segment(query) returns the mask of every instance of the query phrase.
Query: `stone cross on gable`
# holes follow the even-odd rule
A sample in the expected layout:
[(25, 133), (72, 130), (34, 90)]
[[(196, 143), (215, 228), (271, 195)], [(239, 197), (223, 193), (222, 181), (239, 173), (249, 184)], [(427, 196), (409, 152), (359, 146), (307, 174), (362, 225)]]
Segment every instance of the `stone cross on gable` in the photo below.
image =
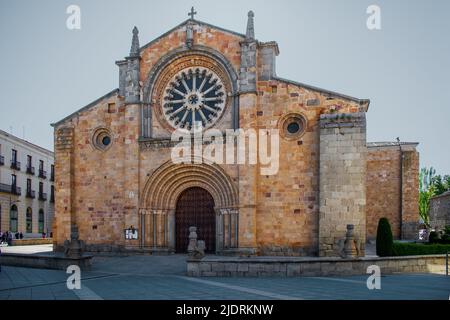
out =
[(194, 7), (192, 7), (190, 13), (189, 11), (188, 16), (192, 17), (190, 19), (194, 20), (194, 15), (198, 14), (197, 13), (194, 9)]

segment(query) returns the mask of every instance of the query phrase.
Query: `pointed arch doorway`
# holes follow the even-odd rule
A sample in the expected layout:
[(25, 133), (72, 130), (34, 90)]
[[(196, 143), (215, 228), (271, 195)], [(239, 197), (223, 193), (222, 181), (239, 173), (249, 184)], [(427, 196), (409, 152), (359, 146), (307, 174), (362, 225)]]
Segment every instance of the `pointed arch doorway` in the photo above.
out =
[(189, 227), (193, 226), (197, 227), (198, 240), (205, 240), (206, 253), (214, 253), (216, 249), (216, 216), (214, 208), (214, 200), (210, 193), (201, 187), (190, 187), (181, 193), (177, 200), (175, 216), (175, 232), (176, 234), (175, 249), (177, 253), (186, 253), (189, 242)]

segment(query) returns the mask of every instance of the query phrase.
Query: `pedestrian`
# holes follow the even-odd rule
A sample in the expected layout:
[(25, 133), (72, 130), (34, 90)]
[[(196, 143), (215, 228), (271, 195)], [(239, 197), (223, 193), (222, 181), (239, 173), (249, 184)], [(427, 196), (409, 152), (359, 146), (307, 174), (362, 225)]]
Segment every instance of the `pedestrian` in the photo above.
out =
[(12, 232), (9, 232), (8, 237), (8, 241), (7, 239), (8, 245), (9, 246), (13, 245), (12, 244), (12, 238), (13, 240)]
[(20, 239), (24, 239), (22, 238), (24, 237), (22, 232), (20, 232), (19, 237)]

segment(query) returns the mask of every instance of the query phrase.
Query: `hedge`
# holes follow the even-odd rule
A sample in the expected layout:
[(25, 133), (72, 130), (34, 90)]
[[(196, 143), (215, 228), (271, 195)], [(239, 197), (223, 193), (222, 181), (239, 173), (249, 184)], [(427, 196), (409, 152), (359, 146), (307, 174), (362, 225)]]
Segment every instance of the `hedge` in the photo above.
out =
[(379, 219), (377, 230), (376, 245), (376, 254), (381, 257), (388, 256), (393, 256), (393, 237), (390, 224), (387, 218), (384, 217)]
[(393, 246), (394, 256), (422, 255), (443, 254), (450, 252), (450, 244), (432, 244), (412, 243), (408, 243), (394, 242)]

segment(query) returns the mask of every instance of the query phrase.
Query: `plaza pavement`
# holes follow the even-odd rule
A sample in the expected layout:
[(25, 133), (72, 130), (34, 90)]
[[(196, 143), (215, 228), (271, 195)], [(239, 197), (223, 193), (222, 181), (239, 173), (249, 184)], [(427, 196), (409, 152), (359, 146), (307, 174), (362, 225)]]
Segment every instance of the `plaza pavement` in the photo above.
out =
[(185, 276), (185, 255), (157, 256), (138, 255), (125, 257), (94, 257), (92, 271), (82, 272), (81, 290), (69, 290), (66, 285), (68, 275), (64, 271), (3, 266), (0, 275), (0, 299), (51, 299), (74, 300), (117, 299), (143, 299), (147, 300), (162, 299), (214, 300), (219, 299), (227, 300), (268, 299), (336, 299), (340, 300), (353, 299), (427, 299), (448, 300), (450, 293), (450, 277), (433, 274), (404, 274), (383, 276), (381, 280), (381, 290), (368, 290), (366, 284), (367, 276), (333, 277), (258, 278), (190, 278)]

